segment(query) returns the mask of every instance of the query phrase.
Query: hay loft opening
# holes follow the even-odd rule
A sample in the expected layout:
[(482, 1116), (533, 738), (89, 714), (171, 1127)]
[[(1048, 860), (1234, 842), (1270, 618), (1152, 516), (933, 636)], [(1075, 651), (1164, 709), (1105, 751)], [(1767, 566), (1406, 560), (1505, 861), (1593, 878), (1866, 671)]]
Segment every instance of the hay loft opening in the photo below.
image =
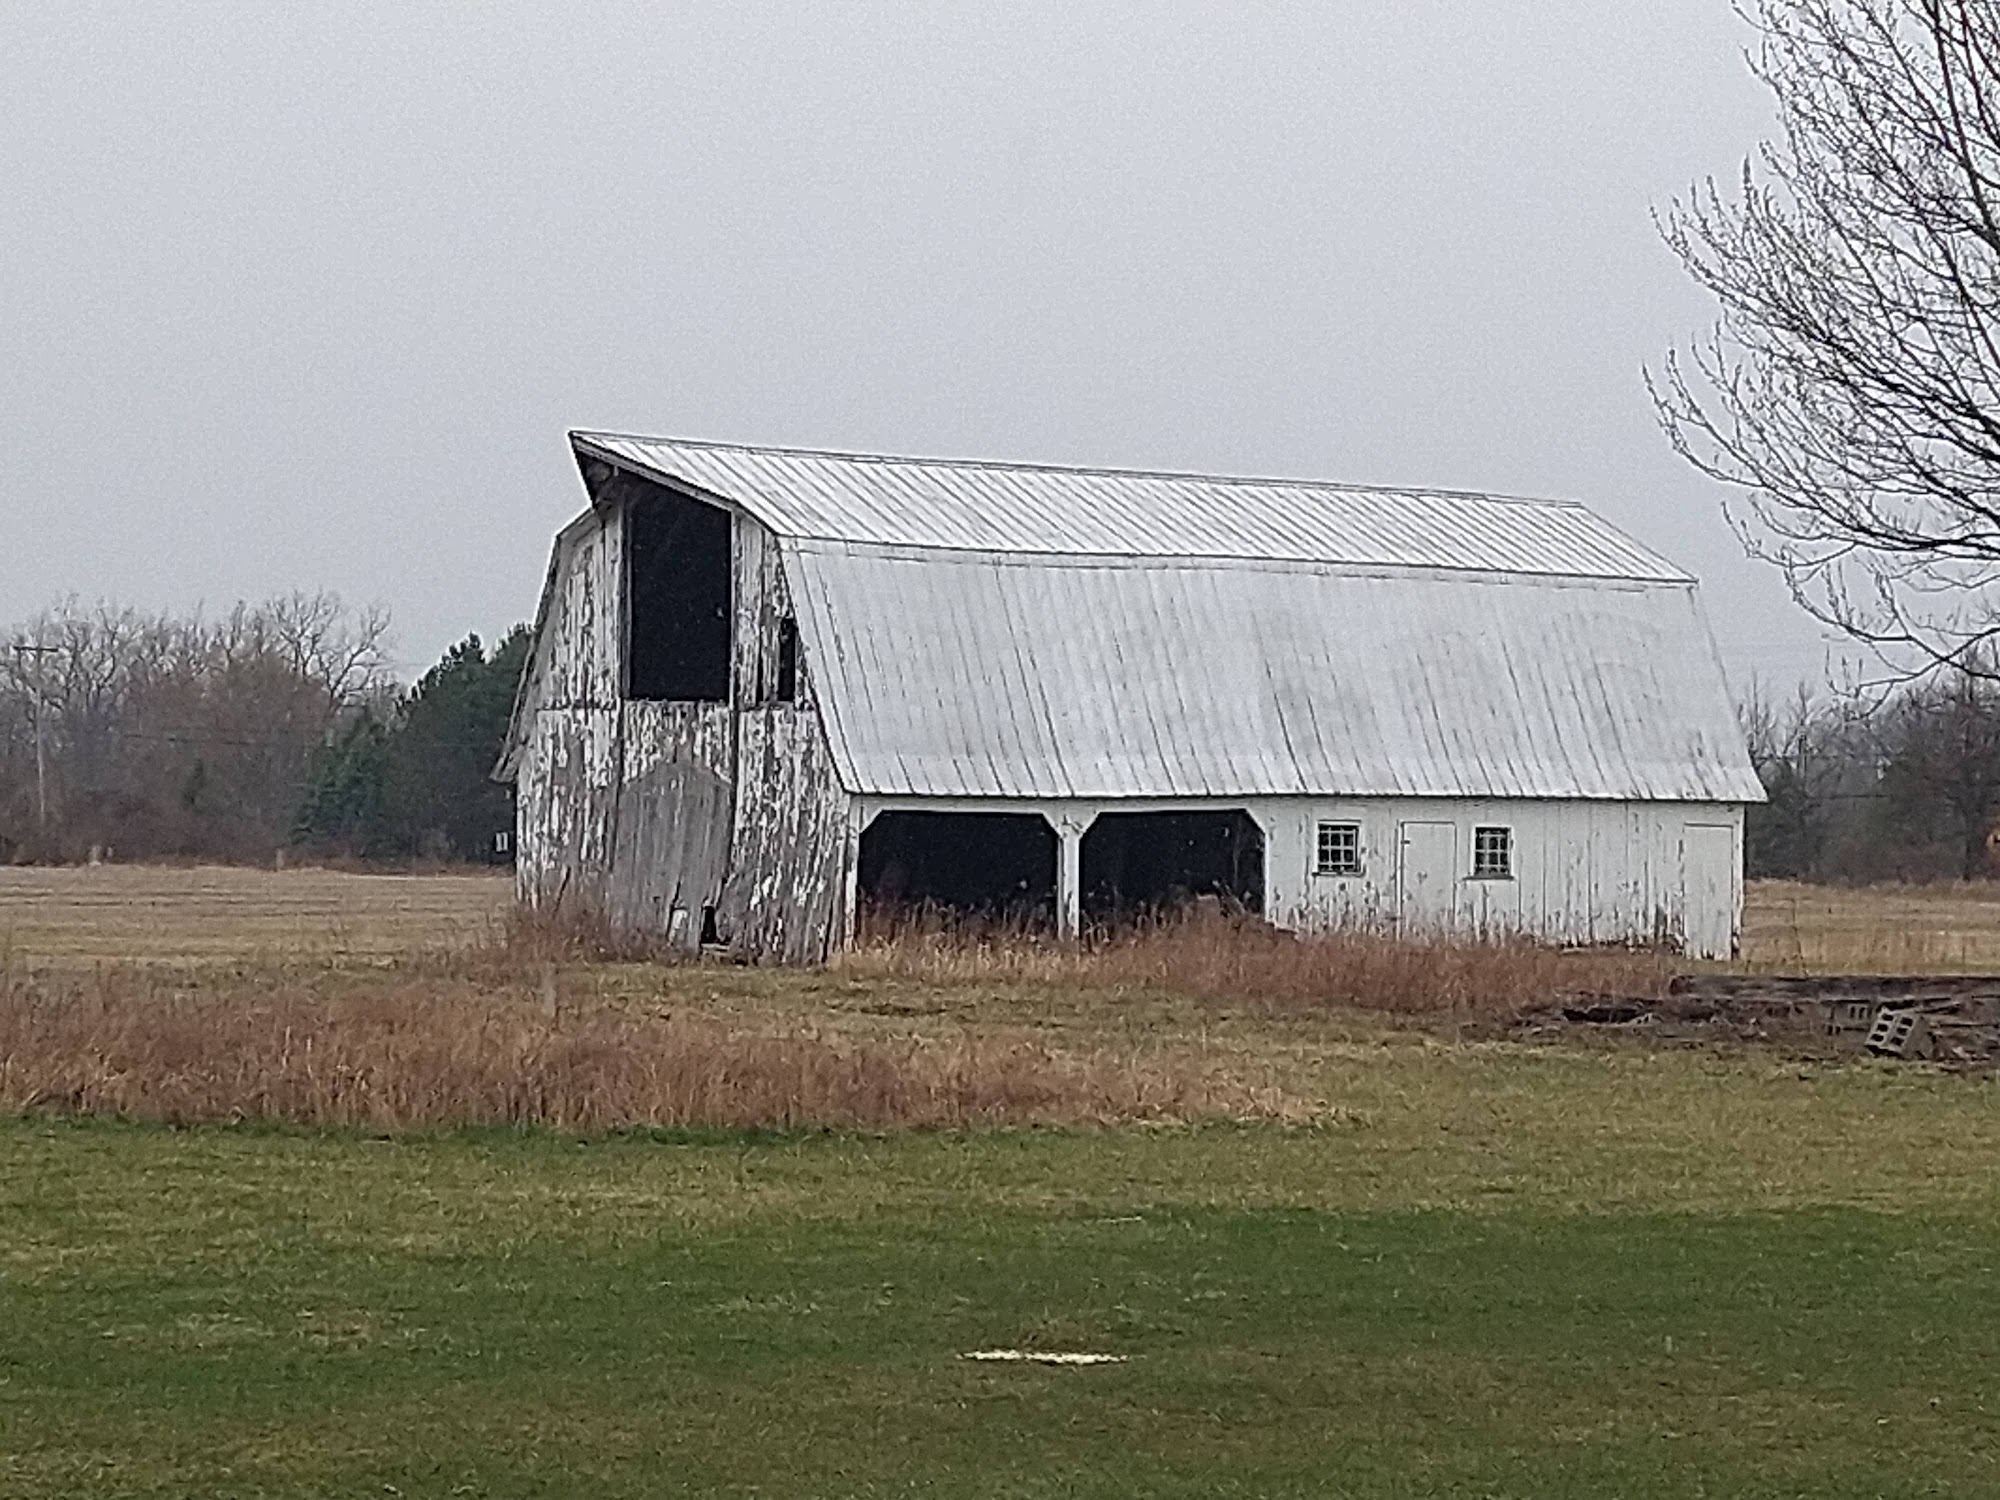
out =
[(730, 695), (732, 593), (731, 589), (731, 513), (651, 484), (636, 483), (627, 515), (626, 580), (627, 618), (626, 695), (632, 699), (725, 702)]
[(1174, 908), (1201, 897), (1214, 896), (1261, 915), (1264, 905), (1265, 848), (1262, 830), (1245, 810), (1102, 813), (1084, 835), (1081, 845), (1082, 909), (1087, 920), (1108, 921)]
[(1057, 837), (1051, 825), (1037, 813), (888, 811), (876, 816), (860, 840), (858, 880), (862, 902), (882, 908), (933, 906), (961, 915), (1040, 923), (1054, 921), (1057, 875)]

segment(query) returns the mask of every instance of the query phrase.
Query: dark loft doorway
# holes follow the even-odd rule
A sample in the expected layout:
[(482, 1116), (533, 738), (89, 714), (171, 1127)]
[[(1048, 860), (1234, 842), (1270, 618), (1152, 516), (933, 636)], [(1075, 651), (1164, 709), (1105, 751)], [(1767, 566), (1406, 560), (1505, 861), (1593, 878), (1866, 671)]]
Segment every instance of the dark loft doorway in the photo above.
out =
[(627, 622), (626, 695), (635, 700), (726, 702), (730, 694), (732, 579), (732, 519), (728, 511), (683, 497), (658, 486), (636, 482), (626, 518)]

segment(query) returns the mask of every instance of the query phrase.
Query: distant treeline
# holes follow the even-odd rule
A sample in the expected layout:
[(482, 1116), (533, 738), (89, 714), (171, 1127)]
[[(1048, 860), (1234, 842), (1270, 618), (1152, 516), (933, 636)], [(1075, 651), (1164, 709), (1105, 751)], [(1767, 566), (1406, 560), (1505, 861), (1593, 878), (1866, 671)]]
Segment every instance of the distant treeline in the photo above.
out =
[(0, 644), (0, 860), (77, 861), (97, 850), (117, 859), (186, 858), (265, 862), (284, 849), (368, 859), (482, 859), (512, 820), (508, 789), (490, 781), (529, 636), (518, 626), (490, 653), (477, 636), (467, 637), (411, 687), (397, 682), (385, 650), (387, 619), (323, 593), (286, 595), (210, 618), (69, 601), (8, 630)]
[[(280, 850), (390, 861), (486, 859), (512, 820), (510, 789), (490, 781), (531, 637), (518, 625), (490, 652), (477, 635), (460, 642), (411, 687), (397, 681), (385, 649), (387, 619), (323, 593), (286, 595), (212, 619), (69, 601), (7, 631), (0, 645), (0, 861), (82, 861), (96, 848), (117, 859), (192, 858), (266, 863)], [(1748, 873), (1841, 882), (1958, 879), (1995, 873), (1987, 840), (2000, 818), (2000, 675), (1982, 658), (1878, 695), (1800, 692), (1782, 705), (1755, 696), (1742, 713), (1752, 756), (1771, 800), (1747, 814)]]
[(1746, 860), (1749, 874), (1841, 882), (1954, 880), (1998, 873), (1988, 841), (2000, 817), (2000, 679), (1989, 659), (1975, 659), (1882, 693), (1815, 694), (1802, 689), (1783, 706), (1754, 698), (1743, 712), (1751, 753), (1770, 800), (1748, 812)]

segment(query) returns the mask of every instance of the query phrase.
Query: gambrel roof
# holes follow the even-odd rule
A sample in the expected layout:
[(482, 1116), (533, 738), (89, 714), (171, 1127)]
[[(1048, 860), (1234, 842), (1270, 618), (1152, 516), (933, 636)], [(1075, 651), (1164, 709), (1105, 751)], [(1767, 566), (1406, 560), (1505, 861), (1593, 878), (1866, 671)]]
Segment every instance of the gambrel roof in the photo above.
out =
[(1429, 490), (1395, 491), (1310, 482), (883, 457), (574, 433), (576, 452), (747, 514), (777, 536), (834, 762), (851, 793), (929, 797), (1128, 798), (1403, 795), (1741, 802), (1761, 800), (1693, 579), (1577, 504)]
[(1263, 560), (1387, 567), (1420, 567), (1686, 583), (1690, 577), (1574, 503), (1436, 490), (1390, 490), (1319, 482), (848, 454), (578, 432), (570, 435), (579, 454), (600, 456), (640, 474), (731, 502), (783, 538), (959, 551), (1160, 559)]

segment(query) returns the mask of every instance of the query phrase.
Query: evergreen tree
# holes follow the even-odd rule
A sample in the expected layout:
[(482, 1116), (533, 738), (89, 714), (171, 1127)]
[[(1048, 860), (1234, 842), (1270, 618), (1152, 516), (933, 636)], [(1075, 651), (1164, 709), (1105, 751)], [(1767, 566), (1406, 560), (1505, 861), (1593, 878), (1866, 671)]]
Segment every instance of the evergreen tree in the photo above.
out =
[(491, 779), (530, 642), (526, 627), (516, 627), (489, 656), (476, 633), (451, 648), (403, 700), (387, 743), (384, 785), (384, 829), (388, 843), (400, 853), (438, 858), (481, 859), (492, 847), (494, 834), (512, 827), (510, 790)]
[(294, 843), (366, 857), (383, 852), (382, 814), (389, 733), (373, 712), (364, 708), (314, 753), (292, 834)]

